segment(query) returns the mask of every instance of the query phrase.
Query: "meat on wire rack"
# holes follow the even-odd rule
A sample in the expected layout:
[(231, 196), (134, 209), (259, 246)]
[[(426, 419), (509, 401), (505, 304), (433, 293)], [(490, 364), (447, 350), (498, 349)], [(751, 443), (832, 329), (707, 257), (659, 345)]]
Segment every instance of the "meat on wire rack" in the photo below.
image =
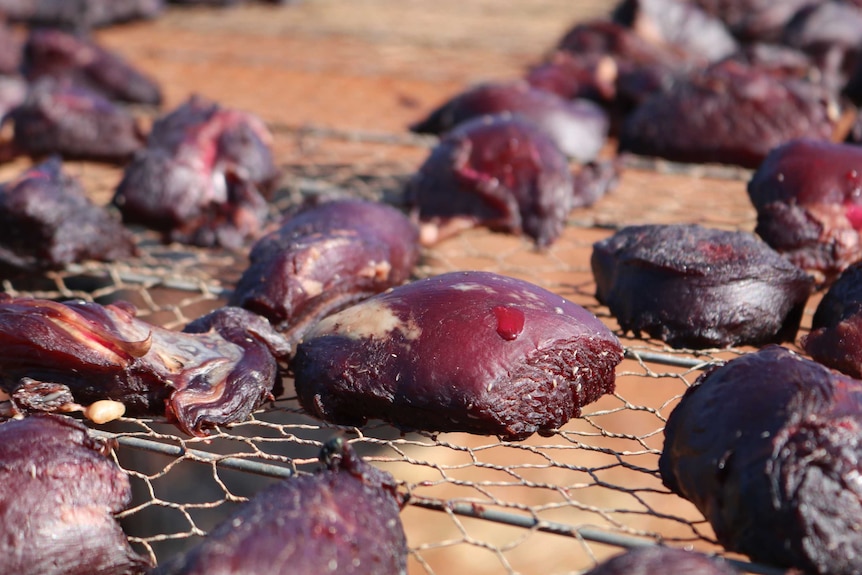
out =
[[(129, 473), (134, 489), (134, 503), (119, 516), (132, 544), (158, 562), (195, 543), (222, 518), (266, 484), (314, 469), (321, 444), (340, 432), (363, 457), (392, 473), (411, 498), (402, 513), (410, 547), (410, 573), (444, 573), (468, 564), (478, 573), (575, 573), (624, 548), (662, 543), (722, 554), (707, 523), (692, 505), (663, 488), (657, 471), (664, 421), (675, 403), (704, 367), (742, 351), (691, 354), (673, 350), (651, 341), (624, 339), (626, 359), (617, 370), (617, 392), (585, 408), (584, 414), (549, 437), (534, 437), (520, 443), (464, 434), (401, 433), (380, 423), (357, 428), (328, 425), (304, 415), (286, 382), (287, 394), (255, 413), (249, 421), (222, 428), (209, 438), (189, 438), (159, 419), (128, 418), (96, 428), (92, 433), (118, 441), (117, 462)], [(6, 293), (61, 299), (78, 298), (105, 303), (121, 299), (134, 303), (149, 322), (176, 328), (222, 304), (245, 265), (243, 255), (174, 245), (164, 247), (148, 232), (137, 231), (145, 255), (133, 262), (76, 265), (41, 277), (3, 282)], [(594, 300), (588, 264), (592, 241), (609, 233), (608, 229), (570, 229), (546, 252), (539, 255), (528, 241), (476, 229), (428, 252), (418, 274), (427, 275), (458, 269), (484, 269), (528, 279), (583, 305), (613, 326), (613, 319)], [(366, 178), (351, 173), (346, 186), (356, 191), (358, 181), (370, 182), (369, 189), (395, 188), (402, 181), (388, 164)], [(343, 192), (343, 187), (322, 180), (320, 171), (301, 194)], [(729, 557), (740, 568), (755, 573), (773, 574), (783, 571)]]

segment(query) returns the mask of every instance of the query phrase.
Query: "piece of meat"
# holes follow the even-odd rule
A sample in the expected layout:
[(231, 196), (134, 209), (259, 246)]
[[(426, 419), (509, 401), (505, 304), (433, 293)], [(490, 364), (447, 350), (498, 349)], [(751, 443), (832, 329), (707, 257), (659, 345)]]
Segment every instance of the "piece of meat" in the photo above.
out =
[(259, 493), (211, 531), (202, 543), (154, 570), (151, 575), (213, 575), (308, 574), (338, 573), (348, 575), (407, 575), (407, 544), (399, 513), (405, 498), (399, 492), (392, 476), (362, 460), (347, 443), (338, 438), (328, 442), (321, 451), (321, 460), (324, 466), (319, 472), (286, 479)]
[[(278, 374), (277, 357), (286, 346), (272, 344), (280, 338), (266, 322), (246, 310), (215, 311), (216, 316), (194, 322), (186, 333), (164, 329), (135, 317), (134, 307), (124, 302), (104, 306), (81, 301), (58, 302), (33, 298), (13, 298), (5, 295), (0, 302), (0, 386), (10, 395), (23, 388), (27, 393), (43, 382), (67, 386), (78, 404), (87, 404), (106, 399), (122, 403), (130, 415), (164, 415), (186, 433), (203, 437), (215, 426), (246, 420), (251, 412), (271, 396)], [(246, 315), (241, 319), (219, 318), (221, 314)]]
[(133, 235), (123, 227), (118, 217), (90, 200), (77, 180), (63, 172), (60, 158), (55, 157), (29, 169), (15, 179), (0, 186), (0, 275), (8, 276), (17, 273), (61, 269), (69, 264), (89, 260), (112, 261), (134, 256), (137, 252)]
[(583, 99), (571, 101), (545, 91), (533, 88), (525, 80), (479, 84), (453, 97), (439, 106), (423, 120), (411, 126), (412, 131), (422, 133), (444, 134), (467, 121), (483, 116), (499, 115), (506, 112), (533, 122), (549, 134), (566, 155), (582, 162), (595, 160), (607, 140), (608, 116), (596, 103)]
[(22, 43), (17, 34), (14, 32), (12, 27), (7, 24), (6, 19), (0, 11), (0, 75), (5, 76), (14, 75), (18, 74), (22, 63)]
[(697, 59), (704, 63), (718, 61), (734, 53), (738, 48), (737, 43), (722, 21), (702, 10), (694, 4), (685, 0), (624, 0), (613, 9), (612, 20), (631, 28), (647, 41), (666, 44), (682, 53), (688, 58)]
[(748, 194), (757, 212), (757, 233), (774, 248), (800, 267), (817, 274), (822, 281), (830, 281), (849, 265), (862, 257), (862, 147), (801, 139), (786, 143), (772, 150), (748, 182)]
[(806, 302), (813, 288), (813, 279), (751, 234), (706, 228), (698, 225), (632, 225), (594, 244), (591, 264), (596, 283), (596, 298), (610, 309), (624, 331), (644, 332), (677, 348), (703, 348), (787, 341), (795, 337)]
[(101, 27), (141, 19), (151, 19), (159, 15), (163, 8), (163, 0), (0, 0), (0, 12), (11, 20), (36, 26), (55, 27), (85, 31), (95, 27)]
[(618, 184), (622, 168), (618, 157), (612, 159), (593, 162), (584, 165), (574, 173), (572, 208), (589, 207), (615, 188)]
[(741, 573), (722, 560), (711, 558), (699, 553), (659, 545), (635, 548), (610, 558), (583, 575), (736, 575)]
[(260, 234), (269, 213), (267, 200), (278, 176), (270, 148), (271, 135), (260, 119), (248, 113), (222, 107), (199, 96), (193, 96), (179, 107), (154, 123), (146, 146), (127, 167), (112, 202), (122, 211), (124, 222), (143, 225), (162, 232), (167, 241), (175, 241), (207, 247), (219, 246), (237, 249)]
[(37, 156), (56, 154), (69, 158), (124, 163), (143, 147), (144, 137), (134, 116), (125, 108), (113, 103), (94, 91), (65, 81), (56, 81), (45, 78), (30, 85), (30, 90), (24, 102), (12, 109), (7, 116), (14, 128), (13, 144), (17, 152)]
[(830, 140), (836, 120), (828, 92), (820, 86), (792, 78), (783, 78), (732, 60), (726, 60), (690, 75), (666, 92), (655, 94), (637, 108), (626, 120), (620, 135), (620, 150), (642, 155), (655, 156), (678, 162), (731, 164), (755, 169), (773, 148), (795, 138), (805, 137), (821, 140)]
[(847, 267), (831, 286), (818, 305), (812, 321), (812, 331), (801, 339), (801, 344), (807, 353), (815, 360), (827, 366), (857, 378), (862, 377), (862, 262), (858, 262)]
[(162, 101), (161, 89), (153, 79), (139, 71), (119, 55), (101, 46), (93, 40), (55, 29), (40, 28), (31, 30), (24, 45), (23, 54), (23, 67), (25, 76), (32, 82), (40, 78), (47, 77), (83, 86), (101, 94), (108, 99), (159, 106)]
[(135, 553), (113, 515), (125, 509), (131, 501), (131, 487), (127, 475), (108, 456), (112, 446), (107, 442), (91, 438), (83, 425), (65, 416), (36, 415), (24, 419), (0, 424), (0, 566), (2, 573), (52, 575), (130, 575), (144, 573), (150, 562)]
[(293, 366), (297, 396), (306, 411), (321, 419), (343, 425), (362, 425), (369, 419), (380, 418), (403, 430), (460, 431), (520, 440), (535, 433), (548, 434), (581, 413), (581, 408), (614, 389), (616, 365), (622, 360), (622, 349), (616, 337), (599, 320), (580, 306), (528, 282), (487, 272), (454, 272), (410, 283), (371, 298), (322, 320), (298, 347)]
[(588, 99), (606, 105), (612, 101), (616, 94), (616, 84), (618, 72), (617, 64), (612, 56), (601, 54), (576, 54), (563, 50), (554, 50), (544, 61), (530, 67), (524, 79), (533, 88), (553, 93), (563, 98), (571, 100), (580, 99)]
[(301, 340), (305, 332), (326, 315), (404, 282), (409, 278), (419, 258), (418, 227), (395, 207), (361, 200), (342, 200), (329, 202), (303, 210), (285, 220), (279, 229), (261, 238), (251, 249), (249, 266), (240, 279), (230, 299), (231, 304), (251, 310), (267, 318), (293, 346)]
[(862, 541), (857, 534), (862, 515), (862, 485), (858, 480), (862, 458), (862, 382), (836, 372), (778, 346), (770, 346), (758, 352), (741, 356), (700, 376), (668, 418), (664, 448), (658, 465), (662, 479), (667, 488), (692, 502), (710, 522), (718, 539), (729, 551), (743, 553), (755, 561), (783, 567), (795, 567), (807, 573), (823, 575), (849, 575), (862, 570)]
[(714, 15), (723, 21), (734, 35), (744, 42), (758, 41), (775, 43), (780, 41), (785, 27), (800, 10), (808, 6), (826, 2), (831, 0), (691, 0), (693, 4), (697, 5), (708, 13)]
[(524, 119), (502, 116), (494, 116), (465, 122), (443, 137), (407, 185), (406, 201), (417, 209), (424, 228), (422, 239), (424, 244), (431, 244), (466, 228), (483, 225), (495, 230), (531, 236), (541, 247), (549, 245), (560, 235), (573, 204), (573, 177), (565, 156), (551, 138), (542, 130)]

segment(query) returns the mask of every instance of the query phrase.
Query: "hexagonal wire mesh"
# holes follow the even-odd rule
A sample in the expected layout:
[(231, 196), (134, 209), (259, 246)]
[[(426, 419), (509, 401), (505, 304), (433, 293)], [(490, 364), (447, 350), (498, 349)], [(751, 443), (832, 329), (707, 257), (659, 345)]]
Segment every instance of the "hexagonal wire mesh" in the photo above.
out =
[[(132, 542), (157, 562), (193, 544), (232, 509), (269, 483), (314, 468), (322, 441), (339, 432), (374, 464), (391, 472), (411, 498), (403, 513), (410, 549), (410, 573), (448, 573), (468, 565), (476, 573), (569, 573), (585, 569), (622, 547), (662, 543), (721, 553), (708, 526), (695, 508), (663, 488), (656, 469), (663, 438), (663, 424), (679, 397), (707, 364), (745, 351), (735, 350), (698, 354), (668, 349), (659, 342), (623, 338), (628, 358), (617, 369), (617, 392), (585, 408), (585, 413), (550, 436), (512, 442), (464, 434), (401, 433), (380, 423), (358, 428), (337, 428), (304, 415), (286, 381), (286, 394), (257, 412), (249, 421), (223, 428), (207, 439), (184, 437), (172, 426), (158, 420), (126, 418), (93, 431), (118, 440), (117, 460), (131, 476), (135, 494), (133, 505), (119, 516)], [(140, 318), (175, 329), (222, 304), (245, 265), (244, 255), (163, 244), (147, 232), (137, 231), (144, 255), (137, 260), (110, 264), (85, 264), (24, 281), (3, 283), (5, 292), (55, 298), (76, 297), (105, 303), (121, 299), (138, 305)], [(588, 308), (615, 329), (614, 319), (594, 300), (589, 258), (593, 242), (608, 235), (609, 213), (600, 209), (576, 211), (563, 237), (545, 252), (538, 252), (529, 241), (482, 230), (469, 231), (426, 252), (417, 276), (467, 269), (487, 270), (531, 280)], [(398, 203), (404, 181), (416, 166), (411, 160), (374, 162), (360, 168), (346, 164), (284, 166), (288, 176), (274, 206), (279, 210), (309, 194), (352, 194)], [(428, 145), (422, 138), (397, 139), (382, 146)], [(301, 134), (302, 138), (338, 140), (344, 135), (318, 132)], [(747, 564), (749, 571), (768, 573), (776, 570)]]

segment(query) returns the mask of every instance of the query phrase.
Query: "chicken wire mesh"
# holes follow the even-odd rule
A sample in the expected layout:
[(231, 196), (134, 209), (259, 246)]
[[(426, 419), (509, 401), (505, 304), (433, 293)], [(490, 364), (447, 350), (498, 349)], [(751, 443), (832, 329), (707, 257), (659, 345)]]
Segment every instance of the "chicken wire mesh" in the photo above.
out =
[[(223, 427), (209, 438), (189, 438), (159, 419), (126, 418), (94, 429), (94, 433), (117, 439), (116, 459), (131, 476), (135, 501), (119, 517), (132, 543), (158, 563), (194, 544), (225, 516), (267, 484), (315, 468), (321, 444), (338, 432), (372, 463), (392, 473), (410, 499), (402, 514), (410, 548), (410, 573), (446, 573), (469, 566), (476, 573), (576, 573), (625, 547), (663, 543), (720, 553), (709, 526), (693, 506), (663, 488), (656, 469), (667, 415), (704, 367), (747, 350), (692, 352), (673, 350), (655, 341), (623, 338), (627, 357), (617, 370), (617, 391), (584, 409), (584, 414), (546, 438), (537, 436), (518, 443), (459, 433), (403, 433), (377, 422), (361, 428), (330, 426), (305, 415), (293, 395), (291, 381), (285, 381), (286, 393), (242, 423)], [(223, 304), (246, 264), (245, 254), (162, 244), (154, 233), (136, 230), (142, 255), (137, 259), (107, 264), (87, 263), (39, 276), (4, 281), (6, 293), (59, 299), (80, 298), (105, 304), (122, 299), (138, 306), (140, 318), (174, 329)], [(416, 277), (457, 270), (484, 270), (527, 279), (583, 305), (615, 329), (614, 319), (595, 301), (589, 259), (593, 242), (610, 235), (611, 229), (632, 220), (679, 220), (698, 200), (677, 198), (656, 215), (645, 201), (632, 206), (630, 194), (656, 173), (634, 169), (626, 171), (627, 184), (594, 208), (574, 212), (562, 239), (540, 253), (529, 240), (474, 229), (426, 251)], [(279, 137), (310, 149), (350, 151), (352, 147), (387, 146), (392, 152), (363, 163), (318, 161), (283, 165), (285, 176), (272, 208), (278, 212), (309, 196), (356, 195), (399, 205), (402, 187), (430, 142), (420, 138), (383, 137), (309, 129), (276, 131)], [(743, 208), (711, 212), (700, 205), (697, 214), (720, 214), (713, 224), (745, 228), (750, 214)], [(738, 179), (708, 181), (710, 186), (742, 187)], [(775, 569), (740, 563), (753, 572), (774, 573)], [(686, 174), (677, 177), (694, 187), (705, 183)]]

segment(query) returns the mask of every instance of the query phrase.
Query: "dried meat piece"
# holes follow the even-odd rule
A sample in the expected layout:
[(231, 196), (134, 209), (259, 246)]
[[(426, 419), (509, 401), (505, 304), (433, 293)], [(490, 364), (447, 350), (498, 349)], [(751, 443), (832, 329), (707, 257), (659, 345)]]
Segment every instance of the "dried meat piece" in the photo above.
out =
[(23, 66), (25, 75), (31, 82), (43, 77), (47, 77), (82, 86), (99, 93), (108, 99), (159, 106), (162, 100), (161, 90), (153, 79), (136, 69), (121, 56), (103, 47), (94, 41), (56, 29), (35, 29), (30, 31), (24, 46)]
[(32, 25), (82, 30), (140, 19), (149, 19), (158, 16), (163, 8), (163, 0), (0, 0), (0, 12), (13, 21), (23, 22)]
[(524, 81), (479, 84), (455, 96), (435, 109), (423, 120), (411, 126), (411, 130), (421, 133), (443, 134), (463, 123), (478, 117), (495, 115), (507, 112), (514, 116), (521, 117), (534, 123), (549, 134), (565, 154), (579, 161), (590, 161), (595, 159), (606, 142), (608, 129), (608, 116), (600, 107), (588, 100), (569, 101), (551, 93), (533, 88)]
[[(12, 298), (7, 296), (0, 300), (0, 387), (12, 395), (20, 388), (30, 393), (39, 383), (54, 383), (68, 387), (77, 403), (86, 405), (106, 398), (123, 403), (130, 415), (165, 415), (187, 434), (203, 436), (216, 426), (245, 420), (251, 412), (271, 397), (278, 373), (276, 357), (284, 347), (272, 345), (280, 338), (266, 323), (245, 310), (217, 311), (215, 317), (198, 320), (188, 331), (205, 330), (200, 333), (182, 333), (158, 327), (135, 317), (135, 308), (127, 303), (102, 305), (80, 301), (58, 302), (33, 298)], [(225, 314), (247, 314), (241, 321), (218, 317)]]
[(3, 573), (36, 573), (42, 575), (129, 575), (145, 573), (150, 562), (135, 553), (113, 515), (125, 509), (131, 501), (131, 487), (127, 475), (107, 456), (111, 450), (110, 443), (90, 437), (85, 426), (65, 416), (41, 415), (0, 424), (0, 567)]
[(745, 42), (757, 41), (774, 43), (779, 41), (786, 26), (800, 10), (808, 6), (831, 1), (829, 0), (691, 0), (692, 3), (722, 20), (736, 37)]
[(829, 94), (824, 88), (795, 78), (783, 78), (732, 60), (726, 60), (690, 75), (667, 92), (655, 94), (637, 108), (626, 120), (620, 135), (620, 150), (641, 155), (655, 156), (678, 162), (699, 163), (713, 162), (756, 168), (773, 148), (792, 139), (803, 137), (828, 141), (832, 135), (836, 119)]
[(615, 368), (623, 356), (618, 339), (591, 313), (564, 298), (525, 281), (486, 272), (455, 272), (413, 282), (373, 297), (322, 320), (298, 347), (293, 364), (296, 391), (302, 407), (317, 418), (343, 425), (362, 425), (369, 419), (382, 419), (404, 430), (460, 431), (522, 440), (537, 432), (547, 435), (581, 413), (581, 408), (614, 389)]
[(741, 573), (722, 560), (713, 558), (696, 552), (656, 545), (635, 548), (610, 558), (583, 575), (665, 575), (669, 574), (688, 575), (736, 575)]
[(419, 259), (418, 227), (395, 207), (361, 200), (343, 200), (329, 202), (306, 209), (286, 219), (279, 229), (261, 238), (251, 249), (249, 266), (240, 279), (230, 299), (231, 304), (251, 310), (265, 317), (294, 345), (300, 341), (307, 330), (328, 314), (406, 281)]
[(862, 257), (862, 147), (801, 139), (786, 143), (772, 150), (748, 182), (748, 194), (757, 212), (757, 233), (771, 246), (800, 267), (818, 274), (821, 280), (830, 281), (849, 265)]
[(406, 575), (407, 545), (399, 513), (403, 500), (391, 475), (374, 467), (360, 458), (349, 445), (338, 439), (327, 443), (320, 457), (326, 467), (317, 473), (289, 478), (259, 493), (235, 513), (213, 529), (202, 543), (156, 569), (152, 575), (252, 575), (268, 573), (371, 575)]
[(836, 372), (778, 346), (770, 346), (758, 352), (744, 355), (700, 376), (668, 418), (664, 448), (659, 463), (662, 480), (669, 489), (692, 502), (710, 522), (719, 541), (730, 551), (744, 553), (755, 561), (821, 575), (849, 575), (862, 570), (862, 541), (857, 534), (862, 515), (862, 486), (858, 480), (862, 458), (862, 382)]
[(625, 331), (644, 332), (679, 348), (703, 348), (787, 341), (795, 337), (805, 305), (813, 287), (813, 279), (751, 234), (681, 224), (630, 226), (594, 244), (591, 264), (596, 283), (596, 298), (607, 306)]
[(14, 128), (13, 145), (18, 152), (36, 156), (59, 154), (67, 158), (86, 159), (110, 162), (126, 162), (143, 146), (144, 138), (136, 119), (126, 108), (116, 105), (96, 92), (64, 81), (58, 82), (45, 78), (31, 85), (27, 98), (7, 114)]
[(218, 246), (238, 249), (248, 240), (259, 235), (269, 214), (267, 199), (278, 175), (270, 149), (271, 135), (261, 120), (252, 114), (226, 108), (199, 96), (193, 96), (183, 104), (154, 123), (146, 146), (127, 167), (112, 201), (120, 210), (126, 223), (140, 224), (162, 232), (167, 240), (209, 247)]
[(462, 124), (442, 138), (407, 186), (407, 202), (415, 206), (424, 225), (422, 242), (432, 244), (463, 229), (483, 225), (495, 230), (530, 235), (540, 247), (549, 245), (560, 235), (573, 204), (573, 177), (564, 154), (544, 131), (524, 119), (502, 116), (475, 119)]
[(113, 261), (137, 255), (137, 251), (134, 238), (115, 215), (90, 200), (77, 180), (64, 173), (60, 159), (55, 157), (25, 171), (15, 179), (0, 186), (0, 274), (9, 274), (63, 268), (69, 264), (90, 260)]

